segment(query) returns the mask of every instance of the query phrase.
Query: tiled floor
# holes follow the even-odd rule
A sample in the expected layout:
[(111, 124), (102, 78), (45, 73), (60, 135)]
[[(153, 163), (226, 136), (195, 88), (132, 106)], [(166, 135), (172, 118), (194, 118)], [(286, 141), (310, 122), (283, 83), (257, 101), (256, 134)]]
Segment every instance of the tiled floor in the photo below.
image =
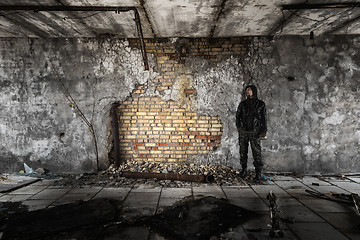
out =
[[(360, 216), (356, 215), (354, 205), (340, 203), (314, 197), (305, 192), (305, 189), (315, 190), (324, 193), (332, 192), (349, 194), (354, 193), (360, 194), (360, 176), (351, 176), (342, 178), (330, 177), (316, 177), (308, 176), (301, 178), (289, 176), (274, 176), (273, 181), (269, 181), (262, 185), (234, 186), (222, 186), (207, 184), (191, 186), (184, 188), (173, 188), (159, 187), (153, 188), (146, 185), (136, 185), (132, 187), (116, 188), (86, 187), (69, 187), (53, 186), (53, 180), (43, 180), (5, 194), (0, 194), (0, 201), (21, 202), (28, 206), (30, 210), (35, 210), (72, 202), (79, 200), (87, 200), (106, 197), (123, 201), (123, 212), (124, 218), (130, 218), (142, 216), (150, 216), (160, 212), (165, 208), (171, 206), (181, 199), (188, 198), (197, 198), (203, 196), (211, 196), (228, 199), (230, 203), (258, 213), (258, 217), (250, 220), (213, 239), (271, 239), (268, 235), (271, 228), (267, 195), (271, 192), (275, 194), (278, 199), (278, 208), (281, 219), (281, 227), (284, 232), (284, 239), (298, 239), (302, 240), (317, 239), (335, 240), (348, 239), (360, 239)], [(148, 238), (149, 232), (143, 229), (129, 228), (127, 234), (134, 239), (164, 239), (159, 236)]]

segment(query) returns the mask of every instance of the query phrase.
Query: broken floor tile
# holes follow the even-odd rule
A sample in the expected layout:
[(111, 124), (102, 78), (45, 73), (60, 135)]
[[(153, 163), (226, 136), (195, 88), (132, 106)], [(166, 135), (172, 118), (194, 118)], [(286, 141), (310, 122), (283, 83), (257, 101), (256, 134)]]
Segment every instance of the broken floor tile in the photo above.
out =
[(48, 188), (32, 196), (30, 199), (35, 200), (56, 200), (60, 198), (65, 195), (65, 194), (69, 192), (70, 189), (60, 189)]
[(301, 202), (312, 210), (316, 212), (354, 212), (355, 210), (354, 206), (349, 204), (340, 203), (328, 200), (323, 199), (319, 199), (313, 198), (315, 199), (304, 199), (300, 200)]
[(92, 194), (94, 195), (98, 193), (102, 188), (103, 187), (75, 187), (77, 188), (73, 188), (67, 193), (72, 194)]
[(290, 197), (290, 195), (285, 191), (283, 189), (276, 185), (259, 185), (255, 186), (252, 186), (253, 190), (262, 198), (266, 200), (267, 199), (267, 195), (271, 192), (275, 194), (278, 198), (286, 197)]
[(330, 224), (326, 223), (295, 223), (293, 224), (288, 224), (289, 228), (302, 240), (316, 239), (317, 240), (346, 240), (347, 238), (346, 236), (337, 230), (333, 228)]
[(204, 184), (204, 185), (197, 187), (193, 187), (193, 193), (194, 197), (197, 196), (211, 196), (220, 198), (224, 198), (226, 197), (220, 186), (216, 185), (210, 185)]
[(93, 197), (95, 198), (109, 198), (119, 200), (124, 200), (124, 199), (128, 194), (131, 189), (132, 188), (104, 188)]
[(294, 179), (294, 177), (289, 175), (274, 175), (269, 177), (271, 178), (271, 179), (276, 182), (277, 181), (293, 181)]
[(349, 179), (355, 182), (360, 183), (360, 177), (358, 176), (348, 176), (347, 179)]
[(49, 207), (54, 201), (55, 200), (33, 200), (29, 199), (23, 202), (23, 203), (26, 207), (27, 205), (28, 210), (31, 211), (42, 209)]
[(288, 207), (279, 209), (279, 215), (281, 219), (291, 219), (291, 221), (298, 222), (313, 222), (311, 223), (320, 222), (324, 222), (324, 220), (316, 214), (304, 206), (290, 206)]
[(161, 197), (180, 198), (185, 197), (191, 195), (191, 188), (166, 188), (164, 187), (161, 192)]
[(260, 212), (269, 211), (269, 208), (264, 202), (261, 198), (255, 197), (257, 198), (228, 198), (228, 199), (230, 203), (245, 209), (253, 211)]
[[(264, 230), (268, 230), (270, 231), (272, 227), (271, 226), (271, 222), (270, 211), (269, 213), (263, 212), (257, 212), (257, 217), (255, 218), (253, 218), (246, 222), (242, 224), (242, 225), (245, 230), (258, 231)], [(287, 229), (287, 227), (284, 223), (280, 222), (280, 229)]]
[(301, 178), (298, 178), (296, 179), (306, 185), (310, 186), (314, 183), (319, 184), (321, 186), (330, 186), (331, 184), (329, 182), (325, 181), (325, 179), (317, 177), (309, 176), (305, 176)]
[(61, 205), (72, 203), (79, 201), (87, 201), (91, 199), (94, 195), (94, 193), (90, 194), (85, 194), (87, 193), (81, 194), (75, 194), (77, 193), (69, 194), (70, 193), (66, 194), (62, 197), (56, 200), (52, 205), (52, 206)]
[(310, 186), (311, 189), (317, 191), (321, 193), (336, 193), (340, 194), (342, 193), (346, 194), (350, 194), (350, 192), (340, 188), (336, 186), (315, 186), (314, 185)]
[(347, 181), (341, 181), (336, 182), (333, 182), (333, 184), (340, 188), (347, 190), (350, 192), (353, 190), (359, 190), (360, 188), (360, 184), (358, 183)]
[(283, 189), (283, 190), (288, 191), (286, 190), (291, 190), (295, 189), (302, 190), (308, 189), (308, 187), (302, 183), (296, 180), (293, 180), (289, 181), (277, 181), (274, 183)]
[(0, 198), (0, 202), (4, 202), (8, 201), (15, 202), (21, 202), (26, 200), (33, 196), (33, 195), (26, 194), (14, 195), (9, 194), (5, 195), (1, 197)]
[(224, 191), (227, 198), (257, 198), (258, 196), (251, 187), (222, 187), (223, 191)]
[(31, 194), (33, 195), (38, 193), (47, 188), (47, 186), (35, 186), (29, 185), (31, 186), (23, 187), (21, 188), (10, 192), (9, 194), (18, 194), (16, 195), (23, 194)]
[[(346, 235), (351, 236), (350, 238), (353, 239), (360, 239), (360, 223), (359, 219), (360, 217), (353, 212), (354, 213), (319, 213), (319, 215), (337, 229)], [(359, 238), (354, 238), (354, 236), (356, 236)]]

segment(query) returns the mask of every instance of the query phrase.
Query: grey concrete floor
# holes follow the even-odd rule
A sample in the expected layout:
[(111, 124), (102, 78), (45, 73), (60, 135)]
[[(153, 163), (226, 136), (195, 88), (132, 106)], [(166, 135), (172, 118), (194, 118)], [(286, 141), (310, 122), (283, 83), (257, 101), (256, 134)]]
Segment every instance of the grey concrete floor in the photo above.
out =
[[(159, 213), (167, 207), (174, 205), (178, 201), (185, 198), (197, 198), (203, 196), (211, 196), (228, 199), (230, 203), (258, 213), (259, 217), (250, 220), (212, 239), (271, 239), (268, 235), (271, 228), (270, 224), (269, 203), (267, 196), (271, 191), (278, 197), (278, 209), (281, 219), (281, 227), (284, 233), (284, 239), (299, 239), (303, 240), (316, 239), (336, 240), (349, 239), (360, 239), (360, 216), (356, 215), (356, 211), (354, 205), (340, 203), (314, 197), (305, 192), (305, 189), (315, 190), (325, 194), (331, 192), (348, 194), (353, 193), (360, 194), (360, 176), (346, 176), (342, 178), (330, 177), (319, 177), (307, 176), (299, 178), (291, 176), (274, 176), (272, 181), (268, 181), (261, 185), (233, 186), (221, 186), (209, 184), (204, 184), (182, 188), (153, 187), (143, 184), (130, 187), (109, 188), (105, 187), (72, 187), (54, 186), (54, 180), (43, 180), (5, 194), (0, 194), (0, 202), (10, 201), (15, 202), (21, 202), (31, 210), (46, 208), (79, 200), (85, 201), (97, 198), (111, 198), (123, 201), (123, 213), (125, 218), (132, 218), (140, 216), (149, 216)], [(165, 239), (158, 235), (149, 236), (149, 232), (135, 228), (129, 228), (126, 235), (131, 239)]]

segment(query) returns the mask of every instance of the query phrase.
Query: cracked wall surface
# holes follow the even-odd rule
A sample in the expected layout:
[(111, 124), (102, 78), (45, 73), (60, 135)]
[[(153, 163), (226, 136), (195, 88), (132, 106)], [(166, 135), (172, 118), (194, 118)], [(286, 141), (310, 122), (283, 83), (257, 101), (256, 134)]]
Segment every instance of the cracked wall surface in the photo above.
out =
[[(81, 39), (0, 39), (0, 82), (1, 86), (0, 117), (0, 172), (20, 171), (24, 162), (34, 168), (43, 167), (55, 172), (80, 172), (106, 168), (110, 163), (108, 154), (112, 147), (109, 138), (111, 127), (110, 109), (113, 102), (124, 103), (139, 85), (144, 89), (138, 97), (158, 99), (165, 102), (172, 101), (176, 103), (177, 108), (202, 116), (217, 117), (222, 125), (221, 144), (212, 152), (191, 155), (188, 160), (197, 163), (221, 164), (236, 168), (240, 167), (239, 158), (238, 135), (235, 125), (235, 112), (240, 101), (244, 99), (243, 91), (245, 84), (255, 84), (259, 90), (259, 98), (266, 102), (268, 114), (268, 138), (262, 142), (265, 170), (282, 172), (327, 173), (360, 172), (359, 153), (360, 132), (359, 85), (360, 69), (359, 36), (340, 36), (309, 39), (305, 37), (284, 37), (273, 39), (262, 37), (203, 39), (158, 39), (146, 40), (150, 70), (145, 72), (138, 40), (97, 38)], [(64, 93), (69, 94), (87, 119), (94, 127), (98, 143), (99, 159), (97, 164), (92, 134)]]
[[(137, 84), (142, 84), (150, 79), (152, 73), (143, 72), (143, 63), (140, 50), (130, 48), (127, 41), (115, 39), (77, 39), (54, 39), (50, 40), (28, 39), (1, 39), (1, 65), (0, 69), (1, 85), (1, 116), (0, 127), (1, 141), (0, 145), (1, 157), (0, 171), (18, 171), (22, 169), (23, 162), (34, 168), (40, 167), (47, 168), (53, 171), (71, 172), (92, 171), (98, 167), (103, 168), (108, 165), (107, 155), (109, 146), (108, 135), (110, 109), (113, 102), (125, 100)], [(64, 92), (68, 92), (74, 100), (89, 122), (93, 124), (96, 134), (99, 152), (99, 163), (96, 162), (96, 155), (92, 136), (89, 130), (67, 99)]]

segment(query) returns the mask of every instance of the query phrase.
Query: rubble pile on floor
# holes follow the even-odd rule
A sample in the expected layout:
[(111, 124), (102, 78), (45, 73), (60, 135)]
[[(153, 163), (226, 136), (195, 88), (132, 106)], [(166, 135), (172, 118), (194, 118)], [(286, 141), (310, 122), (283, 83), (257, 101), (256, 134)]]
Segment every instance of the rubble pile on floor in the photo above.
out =
[(254, 175), (253, 171), (249, 171), (245, 179), (241, 179), (239, 176), (239, 170), (234, 169), (226, 166), (218, 165), (201, 165), (182, 163), (145, 162), (135, 161), (129, 161), (121, 165), (117, 168), (112, 165), (106, 170), (98, 173), (83, 174), (75, 176), (66, 176), (61, 180), (56, 183), (60, 185), (83, 185), (115, 187), (118, 186), (132, 186), (135, 184), (147, 184), (155, 187), (159, 186), (174, 187), (188, 187), (191, 183), (193, 186), (201, 183), (183, 181), (169, 180), (161, 180), (153, 178), (143, 179), (126, 178), (121, 174), (125, 171), (145, 173), (157, 173), (170, 174), (214, 176), (214, 184), (226, 186), (239, 186), (246, 185), (248, 181), (252, 183)]

